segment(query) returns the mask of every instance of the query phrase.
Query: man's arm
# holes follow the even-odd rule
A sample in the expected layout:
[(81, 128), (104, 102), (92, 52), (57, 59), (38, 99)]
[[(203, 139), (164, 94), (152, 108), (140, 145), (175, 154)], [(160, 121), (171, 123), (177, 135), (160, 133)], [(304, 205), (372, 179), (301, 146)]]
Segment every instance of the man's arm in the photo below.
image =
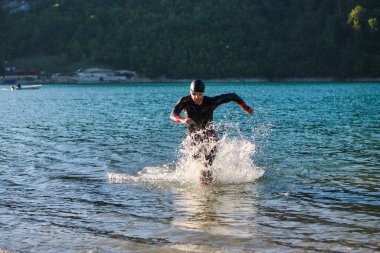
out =
[(181, 98), (176, 104), (173, 108), (171, 113), (170, 115), (170, 119), (175, 122), (179, 123), (186, 124), (189, 126), (195, 124), (193, 120), (190, 118), (183, 118), (180, 114), (184, 107), (183, 105), (186, 99), (187, 98)]
[(183, 118), (180, 115), (180, 114), (183, 109), (183, 102), (184, 98), (180, 98), (173, 108), (170, 115), (170, 119), (175, 122), (180, 123), (182, 123)]
[(222, 104), (227, 103), (232, 101), (239, 105), (245, 112), (251, 115), (251, 113), (252, 115), (254, 110), (245, 103), (244, 100), (235, 93), (231, 93), (227, 94), (224, 94), (214, 97), (214, 100), (215, 108)]

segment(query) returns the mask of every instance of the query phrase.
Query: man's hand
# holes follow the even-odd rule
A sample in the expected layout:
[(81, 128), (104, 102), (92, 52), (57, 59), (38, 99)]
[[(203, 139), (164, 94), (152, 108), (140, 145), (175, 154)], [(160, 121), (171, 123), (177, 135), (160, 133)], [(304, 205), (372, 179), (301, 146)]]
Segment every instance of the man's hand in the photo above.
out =
[(250, 107), (246, 107), (248, 108), (244, 109), (246, 113), (249, 113), (247, 114), (252, 115), (254, 111), (254, 109)]
[(238, 103), (237, 103), (247, 114), (252, 115), (254, 111), (254, 109), (250, 107), (243, 101), (244, 102)]
[(189, 126), (194, 126), (195, 124), (195, 122), (190, 118), (184, 118), (178, 115), (172, 115), (170, 116), (171, 120), (172, 120), (178, 123), (187, 124)]
[(182, 123), (187, 124), (189, 126), (195, 125), (195, 122), (190, 118), (184, 118), (182, 121)]

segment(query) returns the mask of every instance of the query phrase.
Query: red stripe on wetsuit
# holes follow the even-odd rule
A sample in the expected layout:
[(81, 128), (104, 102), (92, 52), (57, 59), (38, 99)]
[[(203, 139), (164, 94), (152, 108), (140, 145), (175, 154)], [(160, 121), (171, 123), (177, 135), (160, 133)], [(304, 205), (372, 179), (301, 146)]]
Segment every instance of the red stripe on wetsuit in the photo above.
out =
[(241, 108), (245, 109), (243, 110), (248, 110), (250, 108), (244, 101), (239, 104)]
[(173, 117), (175, 118), (175, 122), (180, 123), (181, 123), (182, 117), (177, 115), (178, 116)]

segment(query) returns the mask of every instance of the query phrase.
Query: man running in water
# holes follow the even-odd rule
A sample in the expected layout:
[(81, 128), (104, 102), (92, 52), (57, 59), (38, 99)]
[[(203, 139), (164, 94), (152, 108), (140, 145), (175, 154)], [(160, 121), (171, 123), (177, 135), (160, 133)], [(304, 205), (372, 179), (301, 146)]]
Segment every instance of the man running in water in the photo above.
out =
[[(190, 96), (182, 97), (175, 105), (170, 115), (170, 119), (178, 123), (187, 124), (189, 132), (189, 136), (191, 141), (191, 145), (198, 146), (202, 143), (208, 144), (209, 147), (212, 143), (216, 144), (217, 139), (216, 133), (212, 123), (213, 119), (213, 112), (219, 105), (233, 101), (237, 104), (247, 113), (251, 115), (253, 112), (253, 108), (249, 107), (238, 95), (234, 93), (224, 94), (213, 97), (204, 96), (205, 88), (205, 84), (200, 80), (195, 80), (191, 83), (190, 90)], [(213, 147), (205, 150), (199, 150), (194, 154), (194, 158), (203, 160), (206, 169), (201, 172), (201, 183), (207, 185), (211, 183), (213, 179), (211, 171), (207, 168), (212, 165), (214, 158), (215, 158), (216, 146), (214, 145)], [(185, 117), (180, 117), (181, 110), (185, 110)]]

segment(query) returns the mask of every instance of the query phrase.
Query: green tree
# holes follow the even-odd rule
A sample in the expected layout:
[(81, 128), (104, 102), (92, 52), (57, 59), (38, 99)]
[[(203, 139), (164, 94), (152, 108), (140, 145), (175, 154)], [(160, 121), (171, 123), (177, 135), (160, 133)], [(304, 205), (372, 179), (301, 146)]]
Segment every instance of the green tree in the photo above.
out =
[(362, 6), (358, 5), (350, 12), (350, 13), (348, 16), (348, 24), (350, 24), (354, 30), (359, 31), (362, 29), (364, 21), (365, 10)]
[(270, 78), (335, 76), (339, 77), (380, 76), (380, 53), (379, 36), (380, 2), (376, 0), (306, 0), (301, 2), (293, 1), (259, 0), (216, 0), (202, 1), (146, 0), (142, 1), (130, 0), (114, 0), (110, 1), (90, 0), (86, 1), (66, 0), (34, 0), (31, 11), (12, 13), (0, 8), (0, 56), (13, 58), (37, 55), (60, 55), (68, 57), (68, 62), (83, 61), (93, 65), (98, 65), (135, 70), (150, 77), (191, 78), (266, 77)]

